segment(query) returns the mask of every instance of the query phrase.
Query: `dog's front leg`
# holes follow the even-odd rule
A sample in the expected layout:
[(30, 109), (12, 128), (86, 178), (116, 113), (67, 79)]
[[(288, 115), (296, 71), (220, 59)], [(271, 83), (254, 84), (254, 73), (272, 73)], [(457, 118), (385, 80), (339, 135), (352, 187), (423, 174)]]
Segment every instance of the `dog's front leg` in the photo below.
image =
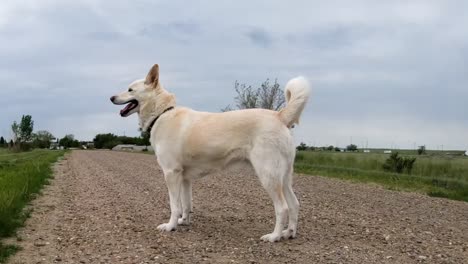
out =
[(182, 212), (181, 203), (182, 179), (182, 170), (169, 170), (164, 172), (165, 176), (166, 184), (168, 188), (170, 203), (171, 214), (169, 222), (158, 226), (157, 229), (164, 231), (174, 231), (176, 228), (178, 223), (178, 219)]
[(178, 219), (178, 224), (181, 225), (189, 225), (190, 223), (190, 214), (192, 207), (192, 186), (191, 179), (183, 179), (182, 184), (181, 197), (182, 217)]

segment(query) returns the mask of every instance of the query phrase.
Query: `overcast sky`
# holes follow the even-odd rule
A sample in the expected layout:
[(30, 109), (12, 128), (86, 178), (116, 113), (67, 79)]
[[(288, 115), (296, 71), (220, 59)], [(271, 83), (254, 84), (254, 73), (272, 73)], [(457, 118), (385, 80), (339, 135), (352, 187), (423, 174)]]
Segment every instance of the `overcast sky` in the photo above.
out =
[(178, 104), (205, 111), (217, 111), (233, 101), (235, 80), (256, 86), (267, 78), (276, 79), (283, 86), (291, 78), (304, 74), (312, 83), (312, 97), (295, 132), (296, 141), (310, 144), (347, 146), (351, 141), (359, 146), (412, 148), (424, 144), (433, 149), (468, 149), (468, 139), (468, 1), (202, 1), (125, 1), (1, 0), (0, 9), (0, 135), (10, 138), (10, 124), (25, 114), (31, 114), (35, 122), (35, 130), (47, 129), (59, 138), (70, 133), (80, 140), (92, 140), (97, 133), (139, 135), (137, 117), (121, 118), (118, 113), (121, 107), (110, 104), (109, 97), (125, 89), (133, 79), (143, 78), (154, 63), (160, 64), (160, 79), (167, 89), (177, 95)]

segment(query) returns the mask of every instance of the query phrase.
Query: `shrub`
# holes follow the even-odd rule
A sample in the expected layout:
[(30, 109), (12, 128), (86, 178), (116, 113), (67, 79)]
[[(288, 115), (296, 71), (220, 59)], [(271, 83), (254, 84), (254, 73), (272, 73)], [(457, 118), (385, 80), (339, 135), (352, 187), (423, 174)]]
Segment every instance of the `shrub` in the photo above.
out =
[(411, 174), (416, 158), (404, 157), (400, 157), (398, 153), (398, 152), (391, 154), (390, 156), (385, 162), (382, 167), (385, 171), (391, 172), (402, 173), (406, 171), (406, 173)]
[(420, 155), (426, 154), (426, 147), (424, 146), (419, 146), (418, 151), (417, 149), (418, 155)]
[(304, 153), (300, 152), (298, 152), (297, 154), (296, 152), (295, 161), (300, 161), (304, 160), (305, 156), (304, 158)]

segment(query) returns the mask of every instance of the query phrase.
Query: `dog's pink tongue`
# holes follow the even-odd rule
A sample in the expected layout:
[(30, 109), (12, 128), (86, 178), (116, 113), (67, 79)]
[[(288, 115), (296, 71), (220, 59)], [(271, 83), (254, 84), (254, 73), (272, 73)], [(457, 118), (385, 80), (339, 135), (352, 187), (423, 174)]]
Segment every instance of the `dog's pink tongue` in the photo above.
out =
[(131, 103), (129, 104), (127, 104), (124, 108), (120, 110), (120, 113), (121, 115), (125, 113), (131, 105)]

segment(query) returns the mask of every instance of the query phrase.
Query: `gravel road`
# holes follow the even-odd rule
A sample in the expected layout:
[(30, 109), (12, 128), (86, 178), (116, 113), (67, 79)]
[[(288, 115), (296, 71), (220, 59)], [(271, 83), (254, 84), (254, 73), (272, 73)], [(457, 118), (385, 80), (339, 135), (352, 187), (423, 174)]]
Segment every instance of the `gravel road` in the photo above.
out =
[(260, 237), (272, 230), (274, 223), (274, 212), (272, 203), (250, 168), (238, 168), (200, 179), (194, 183), (194, 210), (191, 227), (179, 227), (177, 231), (163, 234), (156, 229), (157, 225), (166, 222), (170, 214), (167, 191), (161, 171), (152, 155), (104, 151), (74, 151), (55, 166), (55, 179), (33, 203), (34, 210), (24, 229), (20, 230), (18, 239), (10, 240), (24, 248), (18, 254), (11, 258), (10, 263), (361, 263), (468, 263), (468, 203), (428, 197), (419, 194), (390, 191), (373, 185), (355, 184), (343, 181), (314, 176), (296, 175), (294, 188), (301, 205), (299, 219), (298, 238), (277, 243), (260, 242)]

